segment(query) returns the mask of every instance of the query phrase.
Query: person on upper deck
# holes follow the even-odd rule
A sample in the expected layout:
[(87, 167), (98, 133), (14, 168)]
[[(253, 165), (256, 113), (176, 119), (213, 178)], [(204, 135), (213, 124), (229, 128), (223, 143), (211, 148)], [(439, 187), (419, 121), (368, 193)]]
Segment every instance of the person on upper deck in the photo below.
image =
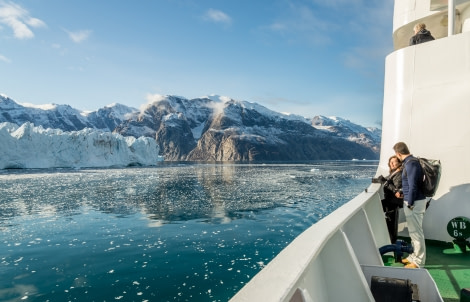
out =
[(414, 45), (430, 41), (435, 40), (433, 36), (432, 37), (431, 32), (426, 29), (426, 25), (423, 23), (417, 23), (414, 27), (414, 34), (415, 35), (410, 38), (409, 46)]
[(418, 268), (424, 266), (426, 257), (425, 239), (422, 225), (427, 201), (422, 189), (423, 175), (423, 171), (418, 159), (411, 154), (407, 146), (404, 142), (399, 142), (394, 145), (393, 149), (396, 155), (403, 164), (402, 181), (404, 200), (403, 208), (406, 219), (409, 234), (414, 250), (407, 258), (402, 260), (406, 268)]

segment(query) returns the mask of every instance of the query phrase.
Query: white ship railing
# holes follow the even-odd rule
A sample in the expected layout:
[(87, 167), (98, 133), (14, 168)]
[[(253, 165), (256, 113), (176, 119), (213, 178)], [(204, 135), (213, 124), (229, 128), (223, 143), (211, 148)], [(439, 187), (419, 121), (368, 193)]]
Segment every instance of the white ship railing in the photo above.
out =
[[(312, 226), (300, 235), (242, 289), (231, 301), (302, 301), (302, 295), (307, 302), (309, 297), (314, 301), (351, 301), (351, 297), (359, 301), (367, 301), (373, 299), (366, 283), (360, 264), (383, 265), (377, 246), (387, 245), (388, 234), (382, 212), (380, 198), (377, 191), (380, 185), (373, 184), (364, 192)], [(341, 285), (341, 290), (337, 290), (337, 285)]]
[[(248, 301), (348, 301), (374, 301), (370, 288), (370, 280), (371, 274), (377, 274), (377, 269), (381, 271), (380, 276), (400, 276), (412, 270), (408, 269), (384, 267), (379, 248), (390, 243), (379, 194), (380, 184), (371, 184), (365, 191), (327, 216), (305, 231), (290, 244), (232, 298), (231, 302)], [(441, 301), (434, 283), (425, 269), (418, 269), (413, 273), (417, 276), (406, 276), (421, 287), (425, 288), (434, 286), (434, 290), (428, 290), (430, 297), (425, 301)]]

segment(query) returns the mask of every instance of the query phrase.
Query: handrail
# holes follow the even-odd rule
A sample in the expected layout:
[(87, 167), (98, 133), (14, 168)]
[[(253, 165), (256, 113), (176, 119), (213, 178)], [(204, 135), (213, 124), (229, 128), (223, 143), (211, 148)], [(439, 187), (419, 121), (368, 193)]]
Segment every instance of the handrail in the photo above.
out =
[[(380, 200), (380, 184), (371, 184), (365, 191), (318, 222), (302, 233), (277, 256), (232, 298), (231, 302), (248, 301), (297, 301), (314, 301), (314, 295), (316, 301), (374, 301), (360, 265), (384, 266), (378, 248), (390, 243), (387, 229)], [(340, 291), (335, 287), (339, 284), (343, 287)]]
[(455, 9), (455, 4), (454, 0), (448, 0), (448, 11), (453, 13), (448, 13), (448, 36), (452, 36), (454, 34), (455, 30), (455, 14), (456, 16)]

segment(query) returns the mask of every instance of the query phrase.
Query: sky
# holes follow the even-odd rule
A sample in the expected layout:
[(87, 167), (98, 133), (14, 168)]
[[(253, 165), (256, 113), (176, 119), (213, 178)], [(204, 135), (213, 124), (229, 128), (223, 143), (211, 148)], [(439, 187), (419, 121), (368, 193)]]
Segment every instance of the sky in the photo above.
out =
[(43, 104), (67, 104), (77, 109), (86, 111), (95, 110), (115, 102), (140, 109), (157, 95), (177, 95), (190, 99), (214, 94), (260, 104), (272, 110), (310, 117), (320, 115), (341, 117), (364, 126), (381, 127), (385, 56), (393, 51), (392, 30), (393, 0), (115, 0), (72, 0), (10, 1), (0, 0), (0, 92), (20, 103)]

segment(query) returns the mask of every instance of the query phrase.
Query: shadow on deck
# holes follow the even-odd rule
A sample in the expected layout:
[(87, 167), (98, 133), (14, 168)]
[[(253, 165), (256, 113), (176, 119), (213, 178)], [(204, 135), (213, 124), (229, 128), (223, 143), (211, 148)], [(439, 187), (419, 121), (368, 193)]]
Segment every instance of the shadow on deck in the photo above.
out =
[[(444, 244), (440, 242), (427, 241), (426, 244), (427, 258), (425, 267), (433, 278), (441, 295), (445, 302), (460, 302), (460, 292), (462, 288), (470, 288), (470, 251), (463, 253), (448, 253), (453, 250), (453, 244)], [(391, 266), (393, 262), (393, 257), (385, 256), (384, 259), (385, 265)], [(393, 264), (395, 267), (397, 264)]]

